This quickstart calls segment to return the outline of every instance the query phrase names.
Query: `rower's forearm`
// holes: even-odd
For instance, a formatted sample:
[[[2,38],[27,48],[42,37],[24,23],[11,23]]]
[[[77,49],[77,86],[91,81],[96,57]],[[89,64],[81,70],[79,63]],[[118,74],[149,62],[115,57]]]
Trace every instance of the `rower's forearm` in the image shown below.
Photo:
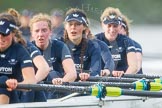
[[[37,83],[45,79],[49,73],[50,69],[46,70],[44,70],[40,71],[42,70],[37,70],[35,77],[37,81]]]
[[[136,74],[137,72],[137,66],[129,66],[125,73],[126,74]]]
[[[74,82],[76,79],[77,78],[77,74],[75,73],[70,73],[66,74],[63,78],[63,82]]]
[[[18,83],[19,84],[36,84],[37,83],[36,79],[32,79],[28,80],[30,79],[26,80],[28,79],[24,80],[23,81]]]

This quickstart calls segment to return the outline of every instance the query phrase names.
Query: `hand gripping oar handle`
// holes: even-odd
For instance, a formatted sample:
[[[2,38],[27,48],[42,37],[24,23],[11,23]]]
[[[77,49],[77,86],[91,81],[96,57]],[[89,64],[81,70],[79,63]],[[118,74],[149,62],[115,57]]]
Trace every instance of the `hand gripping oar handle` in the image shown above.
[[[94,76],[90,76],[87,80],[87,81],[98,82],[121,82],[130,83],[138,81],[143,80],[143,79],[148,81],[151,82],[155,82],[162,83],[162,78],[148,79],[142,78],[144,79],[134,78],[130,78],[116,77],[108,77]],[[52,82],[48,81],[50,82],[46,81],[45,80],[46,84],[52,84]]]
[[[121,77],[128,78],[140,78],[138,79],[144,78],[149,79],[162,78],[162,76],[157,75],[153,75],[141,74],[123,74],[123,76]],[[82,70],[84,71],[82,72],[91,73],[91,71],[89,70]],[[80,72],[80,71],[79,70],[79,72]]]

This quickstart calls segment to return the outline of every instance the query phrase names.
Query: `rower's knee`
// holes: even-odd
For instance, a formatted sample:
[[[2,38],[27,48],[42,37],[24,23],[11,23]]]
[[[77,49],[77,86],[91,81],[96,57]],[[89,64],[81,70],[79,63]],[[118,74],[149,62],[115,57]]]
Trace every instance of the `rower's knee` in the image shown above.
[[[1,94],[0,97],[0,104],[9,104],[9,97],[7,95]]]

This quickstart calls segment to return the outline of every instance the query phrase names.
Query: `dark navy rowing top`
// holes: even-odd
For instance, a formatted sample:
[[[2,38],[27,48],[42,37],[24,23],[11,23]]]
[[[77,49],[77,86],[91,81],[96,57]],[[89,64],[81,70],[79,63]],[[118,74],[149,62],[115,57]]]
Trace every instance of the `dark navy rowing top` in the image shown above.
[[[94,41],[96,41],[99,45],[101,49],[101,55],[102,59],[101,64],[101,69],[109,69],[110,73],[111,72],[113,71],[115,66],[112,56],[108,47],[105,43],[105,42],[102,41],[98,39],[94,39]]]
[[[32,62],[33,60],[36,56],[42,55],[41,54],[41,53],[39,49],[33,44],[31,42],[27,41],[27,43],[26,48],[29,53],[31,58],[32,58]],[[38,69],[37,68],[33,62],[35,73],[36,73]]]
[[[22,68],[29,67],[33,67],[32,61],[28,52],[21,44],[17,43],[15,43],[13,42],[11,46],[6,50],[4,52],[0,52],[0,76],[3,75],[5,75],[9,77],[9,78],[13,78],[18,80],[19,81],[20,81],[22,77],[22,73],[21,73]]]
[[[108,46],[112,55],[112,57],[115,63],[115,70],[122,71],[126,72],[124,71],[126,71],[128,67],[127,60],[127,53],[132,52],[136,52],[135,49],[135,47],[133,41],[129,38],[125,36],[119,34],[116,39],[116,40],[111,42],[107,40],[104,33],[100,33],[96,35],[96,38],[106,43]]]
[[[30,53],[30,56],[33,60],[36,56],[41,55],[41,53],[39,49],[33,44],[31,42],[27,41],[27,46],[26,47],[29,53]]]
[[[71,55],[69,50],[67,46],[62,42],[58,40],[50,40],[49,43],[48,47],[44,50],[42,50],[38,47],[37,47],[40,51],[41,53],[44,57],[52,70],[54,70],[60,73],[60,77],[63,77],[64,76],[64,72],[62,64],[63,60],[68,59],[66,58],[71,58]],[[35,46],[36,45],[34,41],[32,42]]]
[[[83,72],[87,70],[91,71],[90,72],[90,75],[93,76],[100,75],[101,67],[101,53],[99,45],[97,43],[92,41],[93,40],[86,40],[86,43],[84,43],[86,46],[84,53],[83,60]],[[68,46],[71,52],[75,65],[77,71],[78,73],[81,68],[81,55],[82,43],[84,41],[81,41],[81,43],[78,45],[74,45],[72,42],[68,41],[66,43]]]

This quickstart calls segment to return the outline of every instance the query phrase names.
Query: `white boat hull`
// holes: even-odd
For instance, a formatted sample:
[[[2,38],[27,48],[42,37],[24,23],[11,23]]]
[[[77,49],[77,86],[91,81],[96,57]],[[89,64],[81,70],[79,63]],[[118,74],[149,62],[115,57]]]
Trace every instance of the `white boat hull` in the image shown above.
[[[117,107],[124,108],[162,108],[162,98],[147,98],[141,97],[129,96],[111,97],[107,97],[101,100],[93,96],[79,96],[77,97],[73,97],[69,99],[64,100],[56,99],[52,99],[47,101],[47,102],[23,103],[14,104],[4,105],[0,105],[1,108],[7,108],[5,107],[14,108],[37,108],[35,107],[44,108],[50,108],[48,107],[57,108],[119,108]]]

